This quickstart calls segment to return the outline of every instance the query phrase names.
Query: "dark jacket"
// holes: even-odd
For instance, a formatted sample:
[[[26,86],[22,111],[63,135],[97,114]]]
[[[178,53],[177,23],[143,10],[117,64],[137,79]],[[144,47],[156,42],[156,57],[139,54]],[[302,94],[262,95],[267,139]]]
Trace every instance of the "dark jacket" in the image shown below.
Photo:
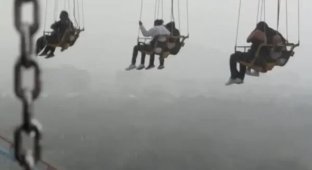
[[[73,23],[68,19],[64,20],[62,20],[58,21],[51,25],[52,30],[53,28],[53,33],[52,33],[55,37],[56,35],[57,40],[61,40],[65,33],[68,29],[73,30],[74,28]]]
[[[170,22],[166,24],[166,28],[172,33],[170,34],[174,37],[171,39],[169,39],[169,42],[174,42],[176,44],[174,48],[172,49],[170,49],[170,53],[174,55],[178,54],[182,46],[182,44],[180,40],[180,37],[178,36],[181,36],[180,31],[175,27],[175,23],[174,22]]]

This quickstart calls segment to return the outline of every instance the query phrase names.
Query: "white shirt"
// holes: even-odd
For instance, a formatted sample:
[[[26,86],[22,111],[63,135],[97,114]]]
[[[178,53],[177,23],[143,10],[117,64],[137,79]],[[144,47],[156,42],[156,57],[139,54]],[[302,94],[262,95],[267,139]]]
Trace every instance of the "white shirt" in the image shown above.
[[[161,25],[160,26],[156,26],[147,31],[143,25],[141,25],[140,28],[143,35],[143,36],[148,37],[152,37],[154,38],[155,36],[162,35],[170,35],[170,33],[165,26]]]

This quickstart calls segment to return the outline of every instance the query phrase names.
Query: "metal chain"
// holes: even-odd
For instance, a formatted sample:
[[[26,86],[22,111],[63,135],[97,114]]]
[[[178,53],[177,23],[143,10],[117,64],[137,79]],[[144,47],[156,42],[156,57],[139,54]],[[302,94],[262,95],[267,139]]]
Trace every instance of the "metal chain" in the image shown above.
[[[15,158],[19,163],[25,170],[33,170],[35,165],[41,158],[41,140],[42,136],[40,124],[34,119],[34,102],[40,94],[41,90],[41,72],[38,64],[34,57],[33,42],[33,38],[34,34],[38,31],[39,27],[39,4],[38,0],[15,0],[14,6],[15,22],[15,26],[20,35],[21,43],[20,55],[15,65],[14,74],[14,79],[15,93],[22,103],[22,124],[15,130],[14,137]],[[28,23],[22,20],[22,9],[26,3],[31,3],[33,6],[33,19],[33,23]],[[22,84],[25,77],[25,73],[32,70],[33,70],[34,74],[32,75],[33,87],[25,87],[27,86]],[[24,137],[26,136],[32,140],[33,144],[32,148],[25,148],[24,143]]]

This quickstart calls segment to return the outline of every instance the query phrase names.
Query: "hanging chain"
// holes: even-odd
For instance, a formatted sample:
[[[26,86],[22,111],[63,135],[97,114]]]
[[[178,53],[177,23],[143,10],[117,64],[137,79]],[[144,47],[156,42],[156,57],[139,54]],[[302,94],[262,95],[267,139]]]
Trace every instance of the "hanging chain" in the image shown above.
[[[39,4],[38,0],[15,0],[14,6],[15,22],[15,26],[20,35],[21,43],[21,50],[20,55],[15,65],[14,74],[14,79],[15,93],[17,97],[22,103],[22,124],[16,128],[14,135],[14,152],[16,159],[22,167],[26,170],[33,170],[34,166],[41,158],[41,127],[39,123],[34,119],[34,102],[40,94],[41,88],[41,81],[40,77],[41,72],[39,66],[34,57],[33,42],[33,38],[34,34],[38,31],[39,27]],[[22,20],[22,9],[26,3],[31,3],[33,6],[33,17],[32,15],[33,23],[30,24]],[[26,87],[26,85],[23,85],[23,81],[25,78],[25,73],[32,70],[33,70],[34,74],[32,75],[33,87]],[[33,141],[31,148],[25,148],[25,136]]]

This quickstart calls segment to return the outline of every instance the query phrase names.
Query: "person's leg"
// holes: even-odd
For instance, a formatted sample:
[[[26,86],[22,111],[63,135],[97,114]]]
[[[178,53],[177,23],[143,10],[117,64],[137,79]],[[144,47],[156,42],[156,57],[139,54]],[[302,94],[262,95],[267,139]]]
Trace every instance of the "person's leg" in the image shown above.
[[[125,69],[128,70],[128,71],[136,68],[135,64],[136,66],[136,62],[137,56],[139,51],[142,51],[142,45],[139,44],[135,46],[134,45],[133,52],[130,66]]]
[[[136,61],[139,49],[139,45],[135,45],[137,46],[134,46],[133,51],[132,60],[131,61],[131,65],[135,65],[136,63]]]
[[[237,69],[237,64],[240,53],[241,52],[237,52],[233,54],[230,56],[230,65],[231,79],[239,78],[238,77],[239,73]]]
[[[160,62],[158,69],[163,69],[164,67],[164,61],[165,59],[163,55],[161,53],[159,56],[159,64]]]
[[[40,56],[44,56],[48,55],[48,52],[50,55],[51,47],[50,46],[46,46],[44,50],[40,55]]]
[[[54,53],[56,48],[54,47],[49,46],[49,51],[50,51],[46,58],[50,58],[55,56]]]
[[[44,37],[43,35],[42,37],[38,38],[36,42],[36,54],[37,56],[40,52],[41,51],[42,51],[45,46]]]
[[[42,53],[41,52],[40,56],[45,56],[52,50],[51,47],[52,46],[49,46],[50,43],[53,44],[55,39],[55,37],[53,36],[45,36],[43,40],[45,42],[45,46],[46,46]]]
[[[237,62],[242,61],[249,63],[253,60],[254,56],[254,53],[251,51],[244,53],[239,53],[241,54],[237,55]],[[247,67],[245,65],[241,64],[240,65],[240,69],[237,75],[237,79],[238,78],[243,81],[245,77],[247,69]]]
[[[145,52],[141,52],[141,65],[144,65],[145,64],[145,60],[146,54]]]
[[[155,67],[154,63],[155,57],[155,53],[151,53],[153,54],[150,54],[150,58],[149,65],[146,69],[150,69]]]
[[[240,64],[240,71],[237,70],[237,63],[242,60],[240,59],[245,57],[244,56],[245,53],[239,52],[235,52],[235,53],[231,55],[230,60],[230,68],[231,76],[226,85],[239,84],[243,83],[244,76],[246,71],[246,67],[244,65]]]
[[[136,68],[139,70],[141,70],[145,68],[144,64],[145,66],[145,59],[146,53],[147,52],[143,51],[141,53],[141,64]]]
[[[240,65],[240,71],[238,73],[237,77],[241,79],[242,80],[244,80],[247,67],[245,65],[241,64]]]

